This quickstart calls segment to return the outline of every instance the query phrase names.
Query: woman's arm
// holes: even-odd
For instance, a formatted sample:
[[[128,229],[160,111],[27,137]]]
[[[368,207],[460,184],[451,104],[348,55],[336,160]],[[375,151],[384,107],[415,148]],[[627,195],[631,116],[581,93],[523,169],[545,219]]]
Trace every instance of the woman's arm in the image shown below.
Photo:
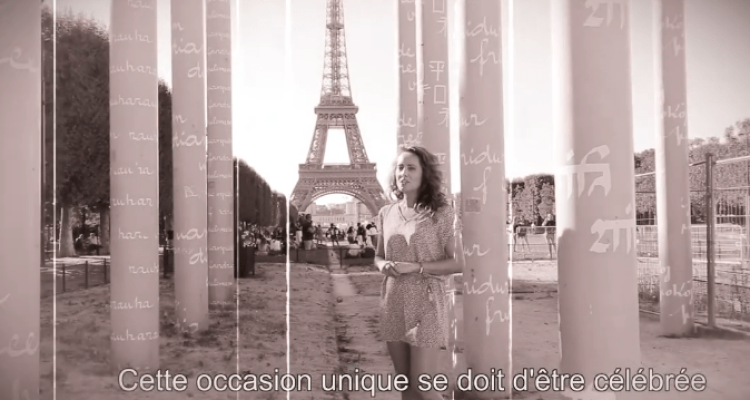
[[[465,265],[464,260],[462,237],[460,231],[462,230],[456,228],[453,224],[453,218],[449,218],[448,236],[444,247],[445,259],[437,261],[427,262],[421,263],[422,273],[433,275],[449,275],[462,273]],[[395,269],[401,274],[408,273],[420,273],[420,263],[402,263],[398,262]]]
[[[395,277],[395,276],[399,275],[398,271],[394,268],[392,268],[393,262],[385,260],[385,250],[384,235],[381,230],[378,230],[378,234],[377,245],[376,253],[374,259],[375,264],[381,273],[386,275]],[[382,215],[382,209],[378,216],[378,219],[382,227],[383,220]]]
[[[463,272],[464,262],[463,251],[456,252],[456,248],[463,249],[461,235],[457,235],[447,241],[445,248],[446,258],[440,261],[426,262],[421,263],[422,273],[432,275],[438,275],[438,276],[455,274]],[[419,273],[420,267],[420,263],[404,263],[398,262],[395,268],[400,274]]]

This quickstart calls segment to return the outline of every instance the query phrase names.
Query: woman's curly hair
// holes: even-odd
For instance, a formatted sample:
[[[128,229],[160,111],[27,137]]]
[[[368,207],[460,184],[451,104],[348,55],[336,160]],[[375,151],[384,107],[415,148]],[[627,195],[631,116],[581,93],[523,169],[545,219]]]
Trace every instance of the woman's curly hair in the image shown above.
[[[433,216],[442,207],[448,204],[445,194],[441,189],[443,176],[439,166],[439,159],[425,148],[420,146],[413,146],[403,150],[418,156],[422,170],[422,178],[415,204],[415,210],[420,213],[424,212]],[[396,170],[396,165],[397,161],[395,161],[392,170],[390,181],[390,188],[391,196],[398,200],[402,200],[405,196],[399,189],[397,185]]]

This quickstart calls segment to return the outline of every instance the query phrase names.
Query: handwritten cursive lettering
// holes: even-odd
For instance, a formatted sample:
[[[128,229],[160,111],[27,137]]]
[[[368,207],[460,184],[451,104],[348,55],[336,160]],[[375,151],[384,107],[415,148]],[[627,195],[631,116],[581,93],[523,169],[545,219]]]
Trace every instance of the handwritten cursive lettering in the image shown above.
[[[490,249],[488,249],[484,251],[482,251],[479,244],[474,244],[471,248],[464,246],[464,247],[463,251],[465,256],[469,256],[470,257],[475,255],[475,254],[479,257],[485,256],[485,255],[489,253]]]
[[[484,125],[487,121],[489,119],[485,118],[480,120],[480,118],[476,115],[478,114],[471,113],[467,119],[462,118],[461,122],[461,126],[464,127],[476,126],[480,126]]]
[[[198,228],[190,228],[187,232],[183,233],[179,232],[175,232],[175,240],[183,241],[184,240],[199,240],[203,239],[206,234],[205,228],[201,233]]]
[[[198,45],[193,42],[189,42],[183,46],[180,46],[176,43],[172,45],[173,55],[190,54],[199,54],[203,51],[203,47]]]
[[[19,357],[25,355],[31,356],[35,355],[39,347],[39,340],[34,332],[30,332],[27,336],[25,343],[21,346],[20,341],[20,336],[17,334],[13,334],[8,345],[4,347],[0,347],[0,357],[4,354],[8,355],[11,358]]]
[[[228,126],[232,125],[231,120],[226,120],[218,119],[217,117],[213,117],[212,119],[208,121],[208,124],[209,126],[214,125],[223,125]]]
[[[132,34],[118,33],[112,35],[112,42],[115,43],[129,41],[134,41],[148,43],[153,43],[153,41],[148,35],[140,33],[136,29]]]
[[[129,195],[125,195],[125,200],[115,198],[111,198],[110,202],[111,206],[123,206],[127,205],[134,206],[144,206],[153,207],[155,202],[150,198],[132,198],[131,199]]]
[[[154,308],[154,304],[148,301],[141,301],[136,296],[133,302],[126,302],[110,301],[110,309],[115,310],[121,310],[142,309],[150,309]]]
[[[110,106],[118,106],[122,105],[131,106],[140,106],[154,108],[158,108],[158,102],[154,100],[150,99],[143,99],[138,97],[134,98],[129,97],[125,98],[119,95],[118,94],[118,98],[114,100],[110,100]]]
[[[149,236],[143,234],[139,231],[129,232],[123,232],[121,228],[119,226],[118,228],[118,238],[124,240],[142,240],[149,239]]]
[[[135,334],[131,333],[128,329],[126,329],[124,335],[118,335],[114,333],[110,334],[110,341],[141,341],[154,340],[159,339],[159,331],[149,332],[143,332]]]
[[[466,153],[461,155],[464,165],[475,165],[480,164],[486,162],[492,164],[500,164],[503,162],[501,157],[498,156],[497,153],[491,154],[490,151],[490,146],[491,145],[487,144],[486,149],[481,152],[475,156],[474,153],[474,148],[470,148],[470,153],[467,159]]]
[[[495,300],[494,296],[489,296],[486,301],[486,307],[485,305],[486,313],[486,335],[489,336],[491,332],[491,326],[496,317],[499,323],[509,322],[511,319],[509,314],[501,310],[497,310],[493,312],[490,312],[491,306]]]
[[[143,65],[135,65],[131,64],[127,59],[124,66],[116,65],[110,65],[110,74],[129,72],[136,73],[141,73],[154,76],[158,76],[157,69],[151,66]]]
[[[468,282],[464,282],[464,294],[474,294],[479,295],[483,294],[488,291],[490,291],[490,294],[508,294],[509,292],[508,288],[509,284],[507,280],[502,284],[497,284],[493,285],[493,276],[491,273],[488,280],[477,287],[476,284],[476,278],[474,278],[471,287]]]
[[[158,264],[154,264],[154,265],[150,267],[144,266],[128,266],[128,270],[130,273],[137,274],[158,274],[159,272],[159,266]]]
[[[479,63],[479,75],[483,77],[484,65],[491,61],[495,64],[499,64],[500,60],[498,54],[494,50],[488,51],[485,55],[485,47],[489,42],[487,38],[481,40],[480,46],[479,53],[475,58],[470,59],[470,63],[474,64],[475,63]]]
[[[483,17],[482,21],[473,26],[471,21],[467,21],[467,25],[466,34],[467,37],[475,37],[481,35],[485,36],[500,37],[500,33],[499,28],[488,25],[486,17]]]
[[[208,262],[208,256],[203,254],[203,249],[199,248],[197,252],[192,254],[189,259],[189,264],[192,265],[199,264],[204,264]]]
[[[482,183],[478,186],[474,188],[474,191],[478,191],[481,190],[482,192],[482,204],[486,204],[487,198],[488,187],[487,186],[487,179],[488,175],[491,171],[491,166],[486,166],[484,169],[483,174],[483,178]]]
[[[203,134],[198,136],[194,135],[188,135],[184,138],[180,138],[176,133],[173,135],[172,146],[173,148],[186,147],[192,147],[205,146],[204,142],[206,138]],[[185,136],[185,132],[181,132],[181,135]]]

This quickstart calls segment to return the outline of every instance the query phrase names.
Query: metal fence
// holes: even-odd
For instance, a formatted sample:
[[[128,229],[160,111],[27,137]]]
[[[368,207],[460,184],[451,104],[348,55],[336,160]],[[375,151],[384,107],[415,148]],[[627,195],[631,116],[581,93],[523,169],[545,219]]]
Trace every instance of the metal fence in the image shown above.
[[[109,284],[111,277],[111,265],[109,259],[104,257],[93,257],[80,263],[68,264],[58,261],[55,265],[55,260],[51,259],[46,262],[41,272],[41,286],[40,290],[42,298],[65,293],[86,290],[93,287]],[[169,258],[169,254],[159,253],[159,259],[160,269],[167,277],[168,266],[173,264],[173,259]]]
[[[746,185],[750,177],[750,156],[719,160],[709,153],[704,160],[690,165],[690,202],[681,204],[691,216],[691,247],[693,263],[693,297],[695,312],[706,316],[710,325],[716,324],[716,318],[738,321],[750,322],[750,245],[747,228],[750,224],[750,185]],[[658,217],[656,210],[655,176],[653,172],[636,175],[637,224],[637,234],[639,297],[642,310],[659,312],[659,283],[660,273],[658,241]]]
[[[56,294],[60,294],[73,291],[85,290],[91,287],[108,284],[110,281],[110,266],[107,259],[96,259],[91,261],[87,260],[81,263],[73,264],[67,264],[61,263],[53,267],[48,267],[42,272],[41,279],[41,293],[42,297],[46,297]]]

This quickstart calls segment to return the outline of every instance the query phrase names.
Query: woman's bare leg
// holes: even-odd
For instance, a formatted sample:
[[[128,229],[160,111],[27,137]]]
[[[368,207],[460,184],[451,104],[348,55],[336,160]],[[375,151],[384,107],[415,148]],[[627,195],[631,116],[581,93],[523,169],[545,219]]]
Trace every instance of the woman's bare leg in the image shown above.
[[[439,373],[440,353],[440,349],[436,348],[425,348],[410,346],[410,374],[409,376],[410,382],[414,382],[413,388],[416,389],[418,386],[419,375],[426,374],[433,377]],[[441,392],[434,390],[426,392],[416,390],[418,399],[425,400],[442,400]]]
[[[551,260],[553,256],[553,248],[554,244],[553,239],[552,239],[548,236],[550,235],[546,236],[546,240],[548,245],[549,256]]]
[[[401,400],[419,400],[420,398],[416,392],[416,384],[411,381],[410,372],[410,347],[407,343],[399,341],[391,342],[387,342],[388,351],[394,366],[395,371],[395,375],[401,374],[409,377],[410,381],[409,389],[405,391],[401,392]]]

